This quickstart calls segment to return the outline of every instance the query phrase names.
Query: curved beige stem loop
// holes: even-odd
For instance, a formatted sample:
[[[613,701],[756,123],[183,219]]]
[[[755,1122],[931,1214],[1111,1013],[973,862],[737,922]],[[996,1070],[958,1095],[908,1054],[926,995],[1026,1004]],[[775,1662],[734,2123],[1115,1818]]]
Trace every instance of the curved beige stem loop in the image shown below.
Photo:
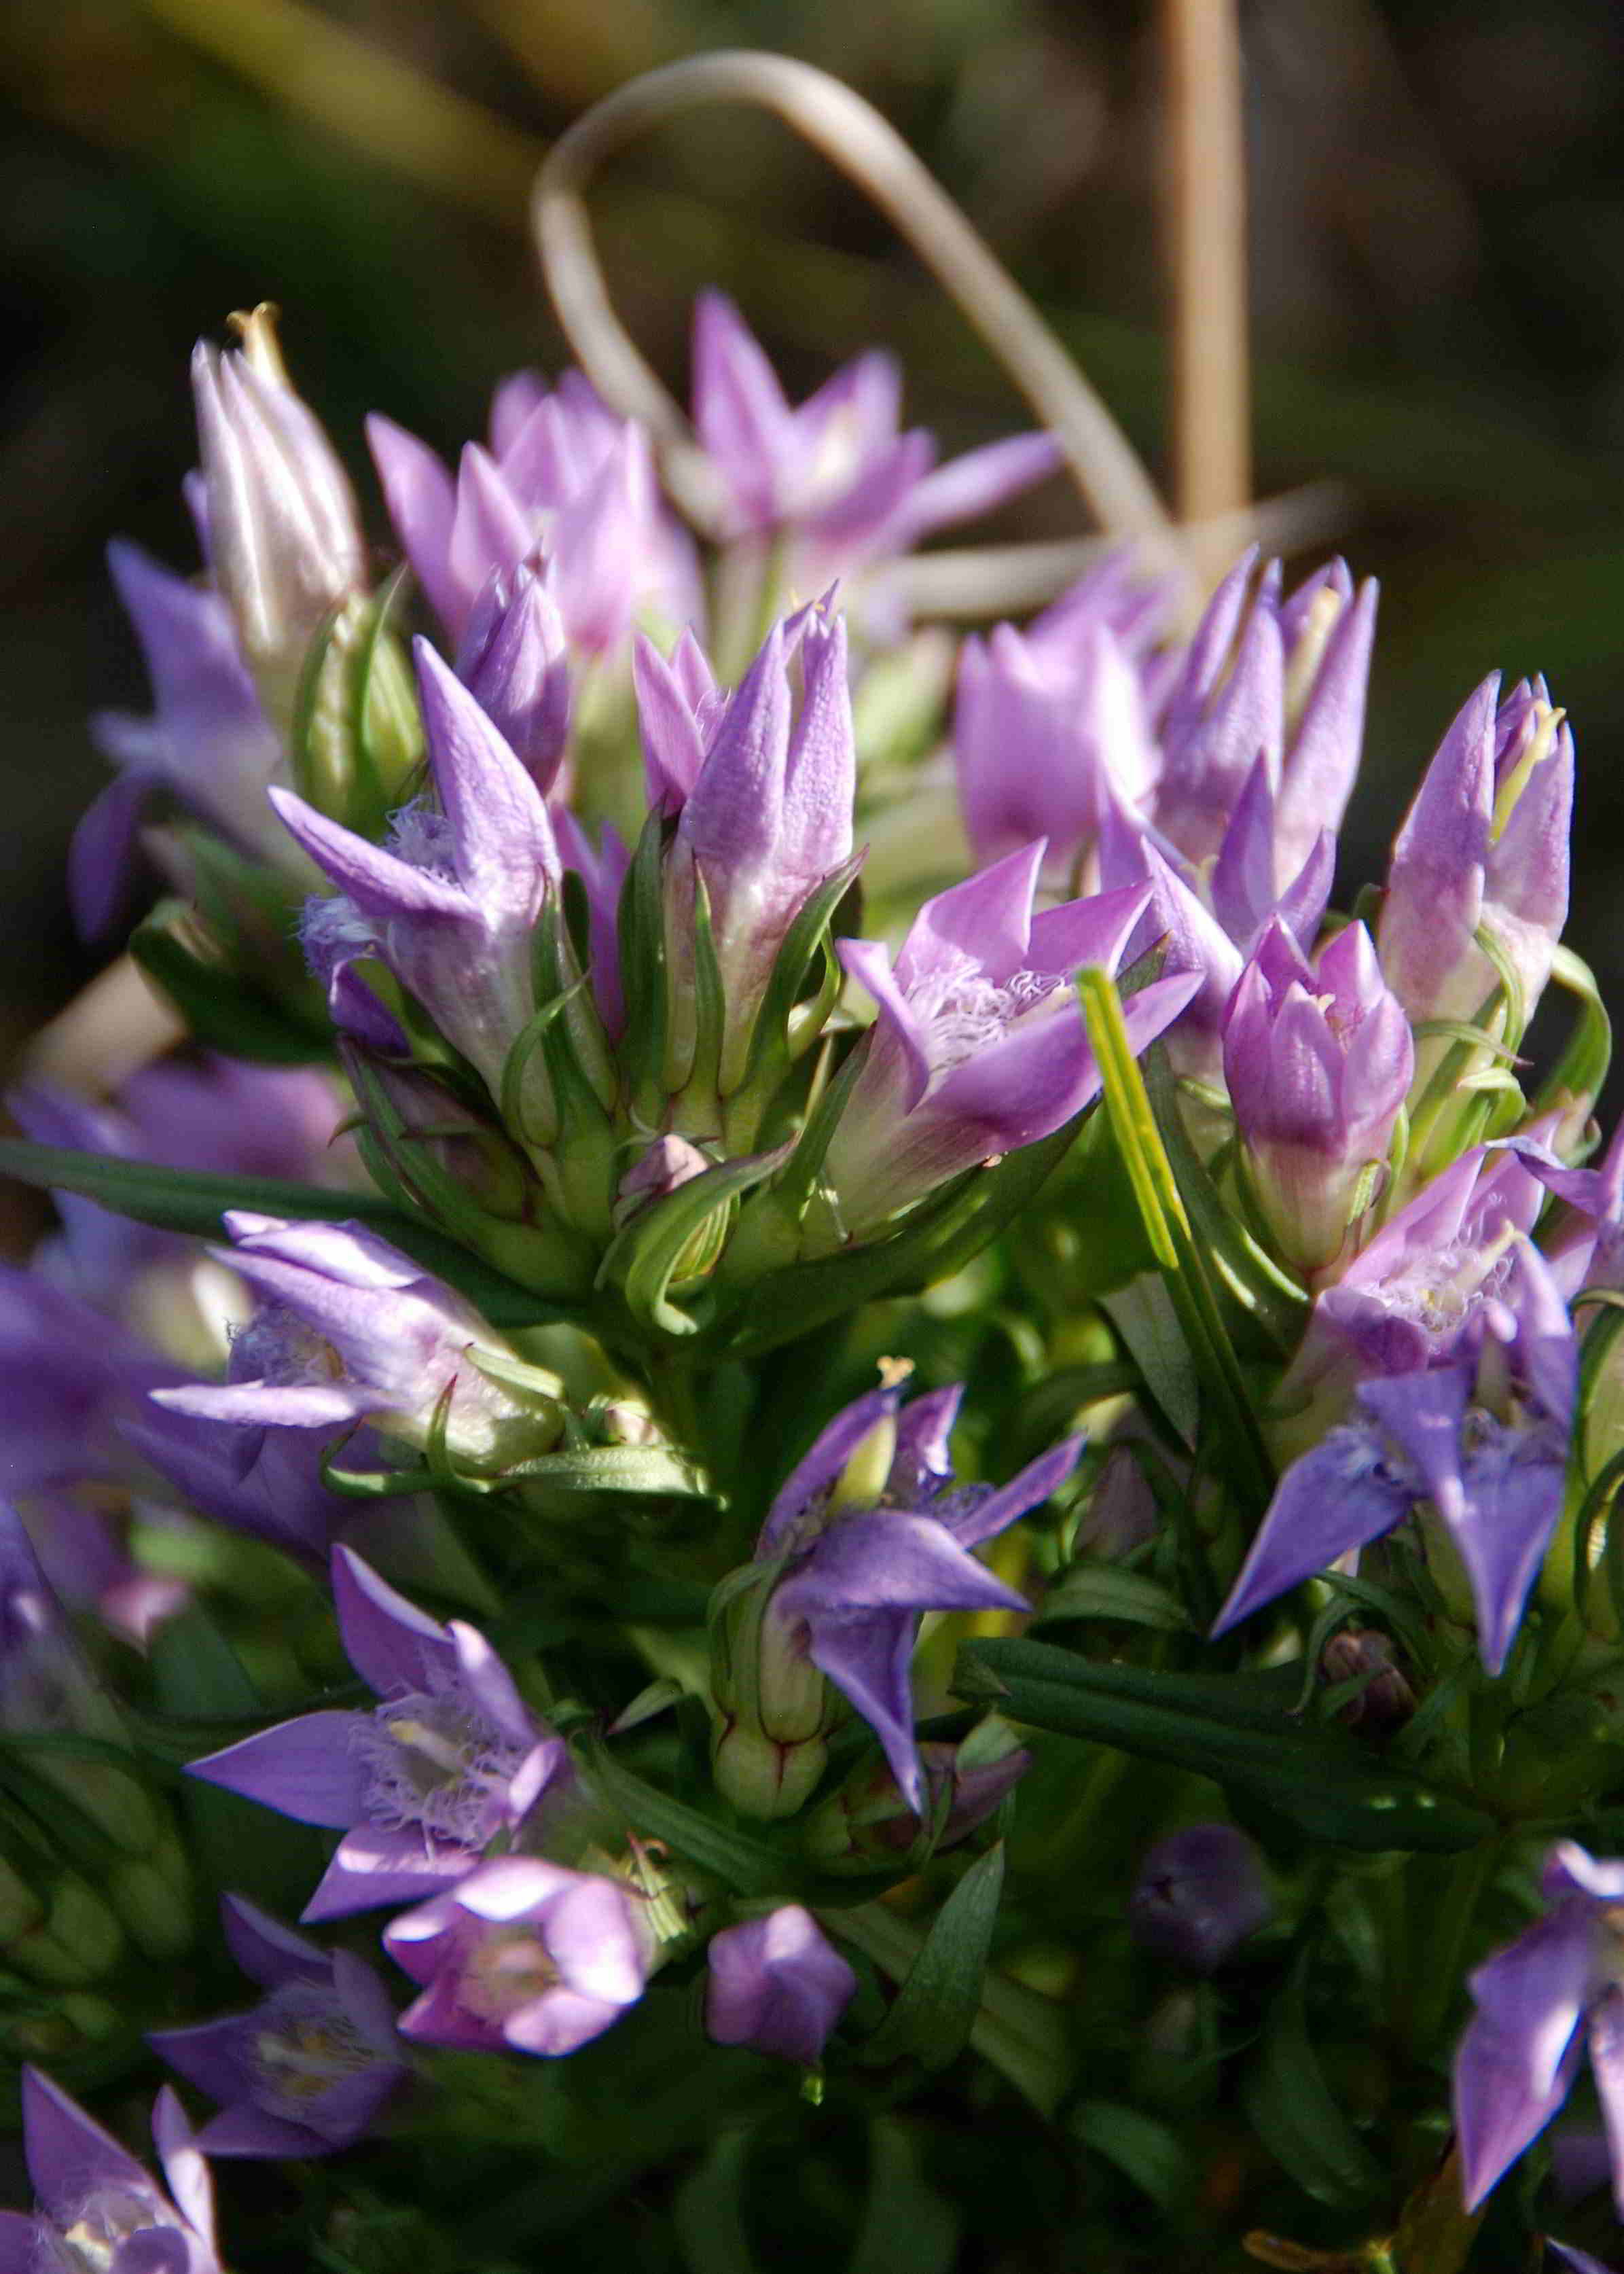
[[[766,52],[729,49],[660,67],[618,88],[583,117],[555,146],[537,176],[531,213],[544,272],[560,320],[589,377],[621,413],[641,419],[655,437],[669,486],[686,512],[707,532],[718,528],[719,501],[712,476],[683,413],[636,349],[612,307],[585,211],[584,191],[604,159],[637,134],[687,109],[716,102],[747,102],[775,114],[859,184],[883,211],[976,328],[1058,444],[1088,506],[1107,534],[1141,539],[1156,558],[1177,559],[1177,540],[1166,510],[1146,471],[1106,407],[1032,304],[904,140],[875,109],[840,81],[804,62]]]

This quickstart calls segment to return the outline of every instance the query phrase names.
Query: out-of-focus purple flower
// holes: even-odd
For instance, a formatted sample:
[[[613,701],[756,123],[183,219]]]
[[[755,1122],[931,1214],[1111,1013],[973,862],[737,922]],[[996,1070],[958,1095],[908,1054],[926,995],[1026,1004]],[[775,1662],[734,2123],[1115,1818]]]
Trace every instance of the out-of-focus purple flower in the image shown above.
[[[210,2175],[175,2093],[165,2086],[154,2105],[152,2127],[168,2194],[128,2152],[41,2071],[26,2067],[21,2074],[25,2152],[38,2207],[34,2216],[0,2210],[0,2274],[41,2274],[41,2270],[94,2268],[100,2274],[222,2274],[215,2240]]]
[[[1225,1822],[1192,1825],[1160,1841],[1145,1855],[1129,1904],[1130,1930],[1134,1941],[1150,1953],[1206,1974],[1214,1971],[1244,1940],[1269,1920],[1274,1909],[1255,1848],[1238,1830]]]
[[[474,606],[457,651],[457,674],[545,795],[553,791],[569,736],[572,698],[562,617],[544,576],[523,564],[510,574],[494,570]]]
[[[1101,965],[1113,973],[1151,894],[1141,885],[1033,912],[1044,849],[1041,840],[925,903],[893,964],[883,944],[847,939],[838,944],[841,961],[879,1005],[862,1066],[831,1138],[825,1166],[845,1232],[857,1236],[964,1170],[1050,1134],[1090,1101],[1101,1079],[1071,980],[1080,965]],[[1188,974],[1145,987],[1123,1006],[1132,1048],[1144,1050],[1191,999],[1198,981]]]
[[[902,1409],[899,1389],[886,1386],[853,1402],[830,1423],[777,1495],[756,1547],[756,1578],[723,1599],[713,1632],[714,1692],[719,1718],[713,1754],[718,1782],[745,1812],[769,1817],[794,1812],[822,1773],[824,1736],[834,1719],[820,1677],[827,1677],[874,1729],[908,1807],[921,1813],[926,1788],[914,1739],[909,1668],[918,1613],[927,1609],[1025,1609],[1025,1601],[969,1553],[1047,1500],[1074,1468],[1083,1441],[1071,1438],[1034,1461],[1006,1486],[953,1491],[946,1441],[962,1390],[931,1391]]]
[[[243,1276],[267,1306],[236,1340],[232,1382],[157,1390],[156,1402],[176,1412],[252,1428],[332,1429],[365,1419],[419,1447],[441,1428],[447,1450],[473,1466],[500,1470],[506,1461],[557,1439],[557,1417],[502,1388],[478,1367],[479,1354],[512,1357],[503,1340],[455,1293],[359,1224],[287,1223],[243,1211],[228,1211],[224,1220],[236,1245],[218,1256]]]
[[[899,373],[891,358],[870,351],[841,368],[806,403],[792,408],[766,356],[732,303],[717,291],[700,294],[695,313],[693,403],[695,430],[722,486],[733,536],[785,536],[793,540],[801,580],[819,584],[848,568],[906,551],[924,535],[987,512],[1057,469],[1061,456],[1051,437],[1034,433],[989,446],[936,469],[935,440],[922,430],[899,431]]]
[[[639,1914],[644,1899],[623,1883],[528,1857],[507,1856],[487,1863],[453,1888],[391,1922],[384,1935],[386,1949],[424,1991],[400,2020],[402,2034],[425,2042],[471,2050],[509,2049],[550,2058],[571,2052],[610,2027],[641,1996],[652,1954],[649,1929]]]
[[[1574,1841],[1562,1841],[1551,1850],[1541,1881],[1547,1913],[1517,1939],[1476,1970],[1469,1984],[1477,2009],[1458,2047],[1455,2067],[1455,2105],[1468,2210],[1476,2209],[1565,2103],[1588,2051],[1612,2145],[1613,2192],[1624,2215],[1624,2157],[1619,2147],[1624,2098],[1624,1992],[1619,1986],[1619,1916],[1624,1896],[1624,1862],[1598,1860]]]
[[[204,2155],[289,2157],[327,2154],[350,2145],[369,2132],[385,2104],[409,2074],[390,2002],[372,1969],[347,1951],[327,1953],[284,1927],[242,1897],[228,1895],[220,1907],[226,1940],[240,1968],[271,1994],[248,2013],[184,2028],[150,2032],[147,2042],[169,2067],[221,2105],[197,2136]]]
[[[724,1096],[737,1085],[758,1005],[779,948],[797,913],[817,885],[850,855],[856,766],[844,621],[815,607],[790,625],[777,624],[736,691],[719,710],[680,810],[667,870],[667,923],[673,945],[673,1030],[667,1050],[667,1081],[680,1088],[691,1063],[696,1017],[692,933],[695,878],[703,881],[727,1009],[718,1088]],[[798,659],[801,689],[797,702],[791,687],[791,659]],[[665,721],[650,712],[644,737],[663,733]],[[642,689],[651,685],[645,663]]]
[[[135,545],[116,542],[108,552],[112,578],[142,648],[155,703],[150,718],[102,712],[91,723],[96,744],[121,770],[94,800],[76,826],[69,855],[68,882],[76,922],[87,937],[109,930],[122,911],[134,834],[148,799],[164,791],[246,849],[286,868],[289,855],[265,800],[281,757],[281,746],[243,660],[230,613],[219,594],[167,571]]]
[[[1592,2256],[1551,2237],[1546,2237],[1547,2248],[1555,2253],[1564,2265],[1574,2270],[1572,2274],[1614,2274],[1614,2270],[1605,2266]]]
[[[235,620],[242,649],[274,712],[289,712],[307,646],[331,610],[362,588],[365,556],[353,494],[344,471],[316,418],[287,382],[267,311],[257,311],[242,325],[242,348],[223,354],[199,342],[192,364],[207,510],[207,547],[213,576]]]
[[[111,1103],[99,1104],[47,1083],[20,1085],[7,1093],[5,1103],[25,1133],[37,1142],[173,1167],[304,1180],[321,1172],[342,1118],[336,1092],[329,1080],[311,1070],[259,1066],[212,1054],[193,1064],[176,1058],[152,1065],[132,1076]],[[54,1195],[64,1229],[62,1239],[36,1253],[32,1262],[101,1308],[117,1309],[135,1273],[168,1259],[196,1254],[177,1237],[117,1216],[80,1195],[59,1191]]]
[[[1500,982],[1495,965],[1476,943],[1479,929],[1487,930],[1519,983],[1523,1019],[1530,1017],[1548,979],[1553,951],[1567,915],[1574,754],[1571,735],[1541,681],[1522,683],[1497,707],[1498,674],[1485,681],[1463,705],[1433,757],[1395,842],[1377,934],[1383,968],[1413,1021],[1438,1019],[1475,1021]],[[1417,1082],[1425,1083],[1452,1045],[1447,1036],[1431,1039],[1417,1054]],[[1515,1048],[1522,1028],[1507,1037]]]
[[[989,862],[1018,852],[1039,837],[1048,841],[1049,881],[1061,888],[1074,882],[1080,857],[1099,832],[1106,789],[1130,811],[1147,809],[1159,765],[1141,677],[1110,624],[1101,617],[1090,621],[1065,645],[1000,624],[986,639],[968,637],[961,651],[953,728],[953,751],[961,806],[970,842],[980,862]]]
[[[856,1974],[802,1906],[791,1904],[718,1932],[709,1943],[704,2024],[713,2041],[725,2045],[741,2045],[812,2068],[857,1987]]]
[[[1282,601],[1277,564],[1270,564],[1248,606],[1246,590],[1256,554],[1244,556],[1216,591],[1186,650],[1161,722],[1162,768],[1155,804],[1155,825],[1185,858],[1199,866],[1217,855],[1240,795],[1261,758],[1277,810],[1273,836],[1281,879],[1298,872],[1323,832],[1338,830],[1358,765],[1377,590],[1370,582],[1356,592],[1344,564],[1334,561]]]
[[[659,501],[646,434],[613,414],[580,374],[568,372],[550,393],[532,373],[517,374],[497,391],[489,445],[467,444],[455,479],[433,450],[381,416],[368,419],[368,436],[395,530],[432,605],[458,643],[490,576],[545,561],[569,642],[591,655],[619,647],[639,611],[649,609],[677,626],[697,619],[701,606],[693,547]]]
[[[1565,1303],[1538,1250],[1518,1234],[1501,1296],[1476,1308],[1461,1329],[1451,1358],[1421,1370],[1361,1382],[1356,1395],[1361,1418],[1335,1427],[1286,1472],[1213,1632],[1217,1635],[1312,1573],[1390,1531],[1420,1502],[1430,1501],[1464,1568],[1476,1614],[1480,1655],[1491,1674],[1500,1672],[1562,1507],[1577,1373],[1576,1345]]]
[[[1033,1756],[1003,1730],[998,1749],[989,1748],[980,1729],[962,1743],[925,1740],[916,1746],[926,1792],[923,1808],[917,1815],[908,1804],[887,1761],[866,1761],[806,1820],[801,1845],[821,1869],[836,1872],[863,1872],[901,1861],[921,1839],[922,1824],[936,1829],[933,1848],[938,1851],[955,1845],[994,1813],[1031,1766]]]
[[[1310,964],[1276,919],[1241,976],[1226,1015],[1223,1035],[1225,1079],[1261,1207],[1283,1254],[1302,1269],[1313,1270],[1331,1262],[1342,1247],[1360,1188],[1372,1166],[1382,1162],[1410,1082],[1415,1055],[1409,1025],[1399,1002],[1385,985],[1368,933],[1357,922],[1340,931]]]
[[[458,1620],[443,1628],[386,1585],[360,1558],[341,1546],[333,1558],[333,1585],[340,1632],[353,1667],[383,1702],[372,1712],[320,1711],[274,1727],[190,1764],[190,1773],[302,1821],[338,1829],[344,1834],[303,1918],[320,1921],[432,1893],[470,1873],[495,1834],[516,1825],[552,1787],[560,1789],[570,1775],[562,1741],[530,1713],[501,1662],[477,1630]]]
[[[118,1424],[139,1412],[149,1391],[184,1380],[184,1372],[75,1296],[25,1270],[0,1269],[0,1491],[19,1499],[49,1487],[121,1478],[129,1465]]]
[[[396,817],[392,847],[385,850],[332,821],[289,791],[274,791],[272,801],[292,835],[339,889],[340,898],[311,902],[305,932],[307,953],[329,990],[352,960],[378,954],[500,1096],[508,1052],[535,1009],[530,940],[548,889],[561,877],[555,838],[540,791],[479,705],[424,639],[415,648],[429,754],[442,810],[413,805]]]

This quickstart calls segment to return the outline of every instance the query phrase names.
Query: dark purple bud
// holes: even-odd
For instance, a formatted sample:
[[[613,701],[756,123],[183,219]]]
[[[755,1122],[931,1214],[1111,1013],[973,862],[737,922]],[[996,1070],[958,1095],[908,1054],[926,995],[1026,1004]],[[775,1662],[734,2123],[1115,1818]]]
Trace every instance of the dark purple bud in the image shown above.
[[[1154,1954],[1207,1973],[1214,1970],[1244,1939],[1268,1921],[1274,1907],[1253,1844],[1230,1825],[1208,1822],[1188,1826],[1157,1842],[1145,1857],[1129,1905],[1130,1928],[1134,1941]]]
[[[828,2037],[857,1989],[855,1972],[823,1934],[809,1912],[798,1905],[786,1905],[768,1916],[723,1931],[710,1942],[705,2027],[717,2044],[746,2046],[811,2067],[817,2063]]]

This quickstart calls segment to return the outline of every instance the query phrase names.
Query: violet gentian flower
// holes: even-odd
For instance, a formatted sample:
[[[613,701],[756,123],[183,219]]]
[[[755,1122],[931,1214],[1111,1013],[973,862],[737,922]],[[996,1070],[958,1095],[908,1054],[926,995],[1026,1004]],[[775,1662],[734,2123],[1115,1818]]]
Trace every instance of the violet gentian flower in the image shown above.
[[[706,2031],[718,2044],[745,2046],[810,2067],[817,2066],[825,2043],[857,1989],[857,1975],[802,1906],[792,1903],[718,1932],[709,1943],[705,2015]]]
[[[1577,1374],[1576,1345],[1565,1303],[1543,1260],[1524,1236],[1514,1234],[1502,1295],[1471,1312],[1447,1359],[1421,1370],[1361,1382],[1355,1396],[1359,1418],[1335,1427],[1284,1474],[1213,1632],[1216,1636],[1312,1573],[1392,1530],[1422,1502],[1431,1502],[1464,1570],[1475,1613],[1481,1658],[1492,1675],[1504,1666],[1526,1600],[1562,1510]]]
[[[545,559],[551,569],[553,591],[571,644],[596,655],[620,645],[638,613],[646,609],[678,626],[698,619],[701,605],[693,549],[659,501],[648,439],[643,430],[613,414],[580,374],[571,372],[550,393],[533,373],[518,373],[499,388],[492,409],[489,447],[466,445],[455,480],[435,452],[382,416],[368,419],[368,435],[392,521],[418,580],[455,641],[462,641],[479,595],[491,577]]]
[[[1413,1073],[1413,1043],[1403,1009],[1384,983],[1369,935],[1359,922],[1346,926],[1310,963],[1276,918],[1241,976],[1226,1014],[1223,1033],[1225,1081],[1262,1211],[1286,1258],[1311,1272],[1332,1261],[1343,1246],[1356,1207],[1375,1197],[1370,1173],[1382,1163]]]
[[[984,514],[1053,471],[1061,463],[1058,446],[1046,433],[1024,434],[986,447],[936,470],[935,440],[922,430],[899,431],[899,373],[891,358],[870,351],[839,370],[807,403],[792,409],[766,356],[732,303],[718,291],[701,293],[695,312],[693,404],[695,430],[724,491],[730,536],[786,536],[793,543],[794,581],[816,585],[850,567],[906,551],[926,534]]]
[[[385,1948],[424,1990],[399,2021],[402,2034],[426,2043],[470,2050],[513,2050],[551,2058],[573,2052],[609,2028],[641,1996],[652,1954],[650,1931],[641,1913],[645,1898],[620,1881],[515,1855],[488,1862],[453,1888],[391,1922],[384,1933]]]
[[[1476,1021],[1500,981],[1496,967],[1476,941],[1485,929],[1517,979],[1522,1019],[1530,1018],[1544,990],[1567,911],[1574,751],[1562,713],[1551,705],[1543,681],[1521,684],[1498,707],[1499,674],[1492,674],[1470,697],[1440,744],[1395,841],[1377,936],[1383,968],[1412,1020]],[[1417,1057],[1417,1082],[1423,1088],[1453,1043],[1441,1035],[1426,1042]],[[1505,1036],[1514,1049],[1521,1037],[1521,1026]]]
[[[572,699],[562,618],[545,577],[523,565],[509,574],[494,571],[477,599],[457,650],[457,674],[545,796],[554,790],[569,736]]]
[[[516,1364],[516,1354],[462,1299],[360,1224],[289,1223],[234,1209],[223,1217],[234,1247],[212,1252],[246,1279],[266,1306],[233,1344],[234,1381],[154,1391],[154,1401],[173,1412],[252,1428],[335,1429],[364,1419],[420,1448],[439,1432],[452,1457],[481,1471],[497,1471],[526,1454],[551,1449],[561,1427],[557,1378],[536,1370],[537,1396],[515,1395],[480,1370],[480,1354]]]
[[[878,1004],[878,1017],[863,1047],[866,1056],[831,1141],[823,1168],[845,1233],[857,1237],[964,1170],[1050,1134],[1096,1095],[1100,1079],[1071,980],[1081,965],[1100,965],[1113,973],[1151,894],[1142,885],[1033,912],[1045,849],[1041,840],[925,903],[895,960],[880,943],[846,939],[837,946],[842,963]],[[1188,1002],[1199,983],[1189,974],[1153,983],[1124,1003],[1124,1019],[1135,1052],[1147,1048]]]
[[[287,381],[268,310],[259,309],[241,322],[241,349],[222,354],[201,342],[193,354],[192,376],[207,509],[207,552],[214,582],[231,610],[244,655],[277,714],[289,712],[307,646],[331,611],[362,588],[365,558],[354,497],[345,473],[318,421]]]
[[[683,799],[667,868],[666,896],[673,999],[666,1072],[668,1087],[680,1089],[691,1066],[696,1019],[692,932],[695,877],[703,881],[727,1011],[718,1087],[726,1096],[740,1080],[756,1012],[785,935],[810,893],[850,855],[856,766],[844,621],[815,607],[790,624],[776,624],[737,690],[717,712],[701,761]],[[645,742],[659,746],[666,719],[651,712],[645,718]],[[798,703],[790,689],[791,657],[797,657],[801,687]],[[655,683],[645,661],[643,693]]]
[[[267,805],[266,794],[282,759],[282,748],[242,657],[231,614],[218,593],[166,570],[135,545],[115,542],[107,556],[113,580],[142,648],[155,704],[149,719],[104,712],[92,720],[94,740],[121,771],[94,799],[75,828],[68,861],[68,885],[75,918],[82,934],[95,938],[109,930],[121,914],[136,830],[148,801],[162,791],[221,831],[241,848],[286,870],[290,852]]]
[[[921,1814],[926,1788],[914,1734],[909,1668],[918,1612],[929,1609],[1026,1609],[1024,1600],[968,1553],[1041,1504],[1071,1474],[1083,1440],[1069,1439],[1030,1464],[1006,1486],[952,1491],[947,1439],[962,1391],[958,1387],[926,1394],[901,1409],[900,1390],[889,1385],[853,1402],[828,1425],[777,1495],[757,1541],[754,1563],[718,1589],[713,1612],[713,1690],[718,1717],[712,1753],[718,1783],[744,1812],[770,1817],[794,1812],[823,1773],[825,1736],[837,1713],[823,1679],[833,1683],[875,1731],[907,1806]]]
[[[1476,2209],[1565,2103],[1588,2052],[1611,2142],[1614,2197],[1624,2213],[1624,1994],[1619,1923],[1624,1895],[1624,1862],[1598,1860],[1575,1842],[1564,1840],[1550,1850],[1542,1878],[1547,1912],[1515,1941],[1477,1969],[1469,1983],[1477,2009],[1460,2044],[1455,2063],[1455,2104],[1468,2210]]]
[[[569,1774],[562,1742],[526,1708],[507,1670],[480,1634],[459,1620],[440,1627],[387,1585],[353,1552],[340,1547],[333,1557],[333,1586],[341,1637],[355,1669],[383,1702],[372,1711],[323,1710],[274,1727],[190,1764],[190,1773],[302,1821],[341,1830],[344,1835],[303,1916],[307,1922],[342,1916],[376,1905],[420,1896],[470,1872],[496,1834],[516,1825],[552,1786],[560,1788]]]
[[[971,846],[983,864],[1016,853],[1041,836],[1049,845],[1049,883],[1074,889],[1079,859],[1099,832],[1105,791],[1131,811],[1147,811],[1159,764],[1141,675],[1108,620],[1089,621],[1065,644],[1002,623],[984,640],[972,635],[964,643],[959,659],[952,741],[959,799]]]
[[[335,2152],[362,2138],[409,2073],[390,2002],[372,1968],[345,1950],[328,1953],[284,1927],[241,1896],[227,1895],[220,1906],[226,1940],[240,1968],[270,1994],[249,2013],[184,2028],[149,2032],[148,2044],[169,2067],[221,2105],[198,2135],[197,2146],[207,2156],[298,2157]]]
[[[554,834],[540,790],[478,704],[425,639],[414,644],[428,750],[442,812],[418,804],[397,815],[392,848],[382,849],[327,817],[291,792],[274,791],[272,802],[292,834],[343,897],[311,902],[306,922],[306,952],[328,988],[351,960],[377,954],[419,1001],[446,1037],[470,1058],[498,1097],[510,1048],[535,1010],[530,939],[549,888],[561,875]]]
[[[153,2105],[152,2130],[168,2189],[167,2195],[123,2147],[41,2072],[25,2067],[21,2084],[25,2151],[37,2203],[34,2216],[0,2210],[0,2274],[44,2274],[44,2270],[84,2268],[100,2274],[222,2274],[214,2235],[212,2186],[208,2172],[175,2093],[165,2086]]]
[[[1298,872],[1323,832],[1338,830],[1358,765],[1377,589],[1369,582],[1356,593],[1344,564],[1334,561],[1282,601],[1277,563],[1267,568],[1248,607],[1245,591],[1256,553],[1246,553],[1219,587],[1190,643],[1161,720],[1162,769],[1154,811],[1157,829],[1198,867],[1217,854],[1243,789],[1261,757],[1275,801],[1274,853],[1281,880]]]
[[[1205,1974],[1212,1972],[1247,1938],[1267,1922],[1274,1909],[1256,1849],[1242,1833],[1225,1822],[1192,1824],[1156,1842],[1144,1856],[1129,1904],[1130,1931],[1135,1943],[1154,1954]]]

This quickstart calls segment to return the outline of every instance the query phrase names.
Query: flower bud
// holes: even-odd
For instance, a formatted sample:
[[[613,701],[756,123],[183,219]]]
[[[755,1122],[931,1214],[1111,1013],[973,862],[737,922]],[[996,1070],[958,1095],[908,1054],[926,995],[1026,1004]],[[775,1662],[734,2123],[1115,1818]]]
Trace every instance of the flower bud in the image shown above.
[[[554,790],[571,729],[571,695],[564,626],[553,594],[536,570],[522,566],[509,576],[493,571],[476,605],[457,650],[456,673],[545,795]]]
[[[237,625],[240,642],[274,717],[289,716],[306,648],[329,611],[361,587],[365,554],[350,484],[319,424],[289,384],[274,337],[272,311],[264,305],[237,320],[242,347],[224,354],[199,343],[192,364],[212,568]]]
[[[913,1811],[884,1761],[866,1761],[808,1818],[803,1834],[804,1849],[819,1868],[836,1873],[857,1873],[905,1863],[936,1826],[930,1846],[938,1850],[956,1844],[994,1812],[1031,1765],[1032,1754],[1017,1744],[1012,1731],[995,1719],[960,1744],[926,1740],[918,1748],[927,1796],[922,1818]]]
[[[792,1815],[803,1804],[823,1773],[827,1757],[826,1736],[845,1711],[840,1700],[807,1653],[805,1635],[774,1610],[772,1599],[784,1566],[776,1562],[746,1569],[719,1588],[713,1604],[711,1630],[712,1694],[719,1719],[712,1746],[713,1774],[718,1789],[741,1813],[766,1818]]]
[[[1328,1639],[1321,1655],[1321,1674],[1327,1683],[1337,1684],[1369,1676],[1362,1690],[1340,1709],[1340,1718],[1350,1725],[1379,1729],[1395,1728],[1410,1719],[1417,1708],[1414,1691],[1396,1662],[1393,1645],[1386,1635],[1376,1630],[1347,1629]]]
[[[1242,975],[1226,1013],[1223,1038],[1225,1079],[1263,1211],[1283,1253],[1302,1269],[1316,1269],[1335,1259],[1368,1186],[1367,1172],[1383,1159],[1411,1079],[1415,1052],[1404,1012],[1385,984],[1370,937],[1361,924],[1349,925],[1309,965],[1283,926],[1275,920]]]
[[[1130,1930],[1135,1942],[1154,1955],[1184,1964],[1200,1973],[1211,1972],[1271,1916],[1274,1907],[1254,1847],[1240,1832],[1225,1823],[1192,1825],[1156,1843],[1145,1856],[1129,1905]]]
[[[818,2062],[825,2042],[857,1989],[857,1976],[801,1905],[785,1905],[764,1917],[748,1920],[716,1934],[710,1945],[705,2015],[707,2032],[718,2044],[743,2045],[811,2067]]]

